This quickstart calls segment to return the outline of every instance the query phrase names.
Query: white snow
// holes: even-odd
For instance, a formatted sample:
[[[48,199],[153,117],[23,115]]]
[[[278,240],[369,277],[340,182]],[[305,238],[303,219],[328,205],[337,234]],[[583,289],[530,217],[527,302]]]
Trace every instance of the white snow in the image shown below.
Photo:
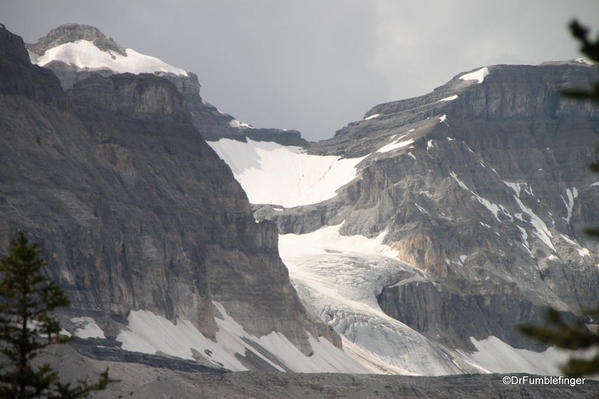
[[[522,240],[522,244],[523,246],[527,251],[531,257],[531,258],[535,258],[535,257],[531,250],[530,246],[528,242],[528,234],[525,229],[520,226],[516,226],[519,230],[521,234]]]
[[[102,329],[98,326],[93,318],[89,317],[76,317],[69,320],[74,323],[76,327],[74,334],[80,338],[100,338],[104,339],[105,335]]]
[[[441,121],[438,123],[446,123],[444,124],[448,125],[446,121],[447,121],[447,116],[448,115],[444,114],[443,115],[439,117],[439,121]]]
[[[392,142],[378,149],[377,152],[381,153],[385,153],[389,152],[406,147],[414,143],[414,139],[403,140],[401,139],[407,135],[403,135],[396,139],[395,138],[396,136],[392,137]]]
[[[566,207],[566,211],[567,215],[565,219],[567,223],[571,223],[570,222],[572,215],[574,203],[575,200],[578,196],[578,191],[574,186],[572,189],[568,188],[566,190],[566,194],[567,200],[562,196],[560,196]]]
[[[543,220],[532,211],[532,210],[525,206],[518,196],[514,195],[513,197],[523,212],[530,216],[530,222],[535,229],[534,234],[539,238],[550,248],[555,252],[557,252],[551,240],[552,234]],[[523,218],[520,220],[525,221]]]
[[[229,166],[248,196],[250,202],[257,204],[273,204],[288,207],[318,203],[331,198],[335,196],[337,190],[357,177],[356,166],[366,157],[354,158],[342,158],[338,156],[323,156],[306,154],[302,148],[293,146],[286,146],[272,142],[260,142],[249,139],[247,143],[229,139],[222,139],[218,141],[207,142]]]
[[[427,148],[426,146],[427,152],[430,148],[434,147],[433,140],[431,139],[430,138],[427,142]]]
[[[371,239],[360,235],[344,236],[339,233],[341,225],[324,227],[309,234],[287,234],[279,236],[279,250],[282,258],[289,270],[291,279],[306,307],[335,329],[342,336],[347,352],[356,359],[364,362],[372,367],[394,372],[434,375],[460,372],[457,367],[440,348],[423,336],[402,323],[388,316],[380,309],[376,297],[385,286],[394,284],[400,275],[404,277],[406,272],[413,276],[408,279],[419,279],[423,276],[422,272],[396,259],[397,252],[383,243],[384,231]]]
[[[234,128],[247,128],[254,129],[254,127],[250,124],[243,122],[238,121],[240,120],[234,119],[229,122],[229,125]]]
[[[567,236],[563,234],[561,234],[561,236],[564,240],[572,245],[579,247],[580,247],[580,243],[579,245],[578,243]]]
[[[454,95],[440,99],[438,102],[441,102],[452,101],[458,98],[458,94]]]
[[[580,57],[575,59],[575,62],[580,63],[591,66],[595,65],[595,63],[593,61],[586,57]]]
[[[487,338],[479,341],[472,337],[470,339],[477,351],[469,355],[474,361],[486,369],[490,372],[499,373],[526,373],[548,375],[561,375],[559,368],[559,364],[564,362],[569,356],[568,352],[559,350],[554,348],[549,348],[543,352],[536,352],[524,349],[516,349],[494,336],[490,336]]]
[[[84,40],[79,40],[74,42],[65,43],[47,50],[44,54],[40,56],[36,61],[38,65],[43,66],[53,61],[61,61],[67,64],[83,69],[95,70],[102,69],[109,69],[118,73],[124,73],[128,72],[136,74],[143,73],[151,73],[160,72],[186,76],[189,75],[184,70],[170,65],[157,58],[139,53],[131,49],[125,49],[126,57],[120,54],[109,50],[105,51],[101,50],[90,41]]]
[[[415,155],[414,155],[411,153],[413,152],[408,152],[407,155],[414,159],[415,161],[416,159]]]
[[[248,370],[235,355],[238,354],[243,356],[250,351],[277,370],[285,370],[260,352],[259,347],[264,348],[280,362],[293,371],[298,372],[336,372],[363,373],[369,370],[353,360],[341,350],[335,347],[325,339],[317,339],[308,334],[308,340],[314,352],[312,356],[306,356],[283,335],[274,331],[261,337],[251,335],[229,315],[220,303],[213,302],[221,316],[216,318],[218,328],[215,341],[207,338],[188,320],[178,320],[175,324],[165,318],[143,310],[130,312],[128,320],[128,330],[122,331],[117,337],[125,350],[154,354],[161,353],[186,359],[194,359],[194,349],[215,364],[233,371]]]
[[[490,201],[479,195],[473,191],[463,182],[459,179],[455,172],[451,171],[450,174],[453,179],[457,182],[459,186],[465,190],[469,191],[472,195],[474,199],[475,199],[492,213],[499,222],[501,222],[498,216],[500,211],[506,215],[510,216],[508,211],[501,205],[498,205]]]
[[[475,80],[479,83],[482,83],[487,75],[489,74],[489,71],[487,67],[484,67],[469,73],[467,73],[461,76],[460,77],[461,80]]]
[[[577,248],[578,255],[582,257],[586,256],[590,256],[590,251],[586,248],[579,248],[578,250]]]
[[[371,115],[367,117],[364,118],[364,120],[370,120],[376,118],[377,118],[381,115],[379,114],[375,114]]]

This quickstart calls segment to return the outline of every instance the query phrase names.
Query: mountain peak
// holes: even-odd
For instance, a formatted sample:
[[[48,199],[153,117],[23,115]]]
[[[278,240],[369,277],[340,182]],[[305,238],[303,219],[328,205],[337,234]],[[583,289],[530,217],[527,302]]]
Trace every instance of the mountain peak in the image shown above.
[[[66,43],[74,42],[80,40],[86,40],[91,42],[102,51],[113,51],[126,57],[125,49],[117,44],[112,38],[109,38],[97,28],[93,26],[74,23],[68,23],[59,26],[49,31],[46,35],[42,37],[34,44],[28,45],[28,49],[34,53],[40,55],[44,54],[47,50]]]

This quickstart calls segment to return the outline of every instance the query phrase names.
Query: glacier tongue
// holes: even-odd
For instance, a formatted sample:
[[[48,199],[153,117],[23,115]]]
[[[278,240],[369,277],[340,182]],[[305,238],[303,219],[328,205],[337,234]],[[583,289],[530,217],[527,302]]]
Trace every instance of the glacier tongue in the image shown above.
[[[338,233],[341,225],[325,227],[311,233],[300,235],[292,234],[280,235],[279,248],[282,259],[289,269],[292,281],[308,310],[317,314],[343,336],[345,344],[351,343],[346,350],[356,358],[384,372],[399,372],[407,374],[441,375],[464,372],[446,351],[403,323],[385,314],[378,305],[376,296],[381,292],[382,288],[403,278],[424,279],[424,274],[408,265],[393,258],[395,251],[382,243],[384,233],[372,239],[362,236],[343,236]]]

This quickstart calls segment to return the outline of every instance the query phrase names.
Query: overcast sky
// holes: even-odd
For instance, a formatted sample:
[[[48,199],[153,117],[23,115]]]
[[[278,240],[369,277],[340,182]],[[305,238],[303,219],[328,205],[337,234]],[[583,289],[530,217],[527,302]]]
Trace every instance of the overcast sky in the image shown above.
[[[597,23],[599,1],[595,0],[492,0],[439,0],[435,1],[369,0],[114,0],[91,1],[70,0],[0,0],[0,22],[31,43],[61,23],[72,22],[94,25],[123,46],[158,57],[171,64],[196,73],[202,85],[202,97],[223,111],[255,126],[299,129],[310,140],[332,137],[335,131],[351,121],[359,119],[375,104],[423,94],[442,84],[458,73],[484,65],[504,63],[534,64],[549,60],[573,59],[579,56],[577,45],[567,30],[567,23],[574,17],[587,24]]]

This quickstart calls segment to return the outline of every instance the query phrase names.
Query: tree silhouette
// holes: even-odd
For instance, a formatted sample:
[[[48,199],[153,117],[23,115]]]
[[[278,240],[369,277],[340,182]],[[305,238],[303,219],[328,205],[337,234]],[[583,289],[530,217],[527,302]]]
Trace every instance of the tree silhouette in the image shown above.
[[[560,348],[572,350],[595,350],[589,357],[582,357],[573,356],[561,367],[561,371],[567,376],[576,377],[599,374],[599,331],[592,331],[585,325],[588,320],[596,320],[599,316],[599,305],[595,308],[584,311],[584,316],[569,322],[564,321],[559,312],[554,309],[549,309],[547,316],[547,328],[528,324],[518,326],[519,330],[526,335],[540,342],[554,345]],[[587,56],[590,60],[599,63],[599,37],[594,41],[588,38],[589,30],[574,20],[570,25],[571,34],[581,43],[581,52]],[[584,101],[590,101],[599,103],[599,80],[588,90],[573,89],[563,90],[562,94],[569,98]],[[599,229],[593,227],[585,229],[585,233],[599,239]],[[599,173],[599,162],[595,161],[589,165],[590,170]],[[599,153],[599,147],[595,150]]]
[[[50,314],[56,308],[70,305],[70,301],[59,286],[52,281],[44,274],[43,269],[47,263],[39,256],[40,250],[36,244],[30,244],[23,233],[19,232],[15,241],[12,242],[7,255],[0,260],[0,351],[2,363],[0,371],[0,398],[20,399],[31,398],[67,399],[84,398],[93,392],[105,389],[108,384],[114,381],[109,378],[107,368],[96,382],[80,381],[75,385],[61,382],[58,373],[47,364],[35,367],[31,363],[48,345],[68,342],[71,338],[60,334],[61,328],[59,321]]]

